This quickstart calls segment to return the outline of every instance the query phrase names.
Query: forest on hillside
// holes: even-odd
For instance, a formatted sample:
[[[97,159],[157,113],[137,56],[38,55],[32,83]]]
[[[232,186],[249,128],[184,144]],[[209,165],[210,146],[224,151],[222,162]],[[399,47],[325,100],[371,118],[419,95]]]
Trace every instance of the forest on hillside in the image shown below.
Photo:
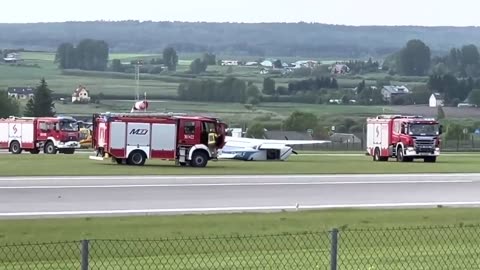
[[[217,54],[241,56],[285,56],[335,58],[354,58],[383,57],[400,49],[409,39],[421,39],[429,46],[433,54],[444,54],[454,47],[466,44],[480,44],[480,27],[442,27],[388,26],[367,26],[361,27],[307,23],[208,23],[123,21],[115,22],[95,21],[89,22],[40,23],[12,24],[0,24],[0,48],[7,49],[44,50],[55,51],[60,44],[66,42],[76,43],[85,38],[106,40],[112,52],[159,53],[166,47],[171,46],[181,53],[213,52]]]

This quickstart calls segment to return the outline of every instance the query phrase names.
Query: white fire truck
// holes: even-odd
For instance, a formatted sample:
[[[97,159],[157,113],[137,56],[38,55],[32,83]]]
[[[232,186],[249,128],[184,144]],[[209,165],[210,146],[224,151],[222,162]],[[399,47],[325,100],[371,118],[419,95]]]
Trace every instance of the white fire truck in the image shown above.
[[[180,166],[205,167],[209,160],[216,159],[218,150],[225,145],[226,125],[216,118],[196,116],[188,116],[184,114],[160,113],[105,113],[103,114],[94,114],[92,121],[93,125],[92,146],[97,152],[96,157],[91,156],[90,159],[102,160],[111,157],[115,163],[142,166],[149,159],[175,160]]]
[[[69,117],[12,117],[0,119],[0,149],[7,149],[14,154],[20,154],[23,150],[28,151],[33,154],[38,154],[41,150],[47,154],[56,154],[57,152],[67,154],[73,154],[77,148],[80,148],[79,137],[79,130],[75,120]]]
[[[422,159],[426,162],[435,162],[440,153],[440,136],[442,133],[442,126],[434,119],[420,116],[390,115],[380,115],[376,117],[367,119],[367,154],[373,157],[373,161],[388,161],[389,158],[393,157],[400,162],[410,162],[416,159]]]

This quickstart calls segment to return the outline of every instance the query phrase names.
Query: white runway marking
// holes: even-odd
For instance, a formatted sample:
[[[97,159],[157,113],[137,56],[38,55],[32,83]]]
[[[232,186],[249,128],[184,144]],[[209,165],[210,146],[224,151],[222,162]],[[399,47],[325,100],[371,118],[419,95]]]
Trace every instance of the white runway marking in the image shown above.
[[[332,182],[276,182],[254,183],[198,183],[192,184],[188,183],[182,184],[135,184],[113,185],[62,185],[54,186],[50,185],[44,186],[8,186],[0,187],[0,189],[65,189],[88,188],[133,188],[156,187],[198,187],[221,186],[279,186],[302,185],[353,185],[376,184],[420,184],[443,183],[472,183],[475,181],[469,180],[431,180],[419,181],[407,180],[403,181],[399,180],[397,181],[360,181]]]
[[[194,208],[150,209],[115,210],[74,211],[68,211],[22,212],[0,213],[0,217],[42,216],[58,216],[81,215],[94,215],[117,214],[144,214],[167,213],[188,213],[200,212],[204,213],[209,212],[227,212],[250,211],[300,210],[303,209],[321,209],[344,208],[362,208],[409,207],[429,207],[442,205],[443,206],[467,206],[480,205],[480,201],[475,201],[473,202],[427,202],[405,203],[390,203],[368,204],[349,204],[327,205],[311,205],[277,206],[244,207],[222,207],[200,208]]]
[[[311,175],[307,174],[303,175],[284,175],[286,174],[278,175],[203,175],[199,176],[195,175],[187,176],[180,176],[176,175],[164,176],[147,175],[139,176],[122,176],[120,175],[116,176],[112,175],[80,176],[29,176],[7,177],[0,177],[0,181],[39,181],[62,180],[187,180],[206,179],[210,180],[219,179],[250,179],[253,177],[256,179],[276,178],[277,179],[300,178],[320,179],[325,178],[347,178],[351,179],[356,178],[378,178],[393,177],[391,178],[400,177],[424,177],[424,179],[435,177],[480,177],[480,173],[414,173],[408,174],[339,174]]]

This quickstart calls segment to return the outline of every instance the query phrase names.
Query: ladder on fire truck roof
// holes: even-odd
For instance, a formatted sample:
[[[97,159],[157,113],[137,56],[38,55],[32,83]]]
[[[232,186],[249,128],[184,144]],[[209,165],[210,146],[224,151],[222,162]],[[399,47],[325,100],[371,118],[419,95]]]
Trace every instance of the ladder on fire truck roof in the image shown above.
[[[35,117],[26,117],[20,116],[22,117],[16,116],[10,116],[7,118],[0,118],[0,119],[5,120],[33,120],[37,118]]]
[[[379,119],[388,119],[405,118],[414,119],[423,118],[423,116],[407,115],[378,115],[378,116],[374,118]]]
[[[166,116],[183,116],[188,115],[185,113],[164,112],[163,113],[157,112],[159,113],[147,112],[135,112],[127,113],[129,112],[121,113],[117,113],[105,112],[107,113],[102,113],[98,114],[99,116],[116,117],[139,117],[137,116],[143,117],[147,117]]]

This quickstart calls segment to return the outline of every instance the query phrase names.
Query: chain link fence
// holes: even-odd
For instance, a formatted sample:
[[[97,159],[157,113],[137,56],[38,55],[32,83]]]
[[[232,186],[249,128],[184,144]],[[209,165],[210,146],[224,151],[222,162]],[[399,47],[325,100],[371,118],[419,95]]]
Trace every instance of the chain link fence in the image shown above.
[[[459,226],[379,229],[334,229],[330,231],[256,236],[241,236],[147,240],[89,240],[53,243],[9,245],[0,246],[0,269],[78,269],[82,270],[125,269],[327,269],[331,270],[348,269],[480,269],[480,226],[474,225]]]

